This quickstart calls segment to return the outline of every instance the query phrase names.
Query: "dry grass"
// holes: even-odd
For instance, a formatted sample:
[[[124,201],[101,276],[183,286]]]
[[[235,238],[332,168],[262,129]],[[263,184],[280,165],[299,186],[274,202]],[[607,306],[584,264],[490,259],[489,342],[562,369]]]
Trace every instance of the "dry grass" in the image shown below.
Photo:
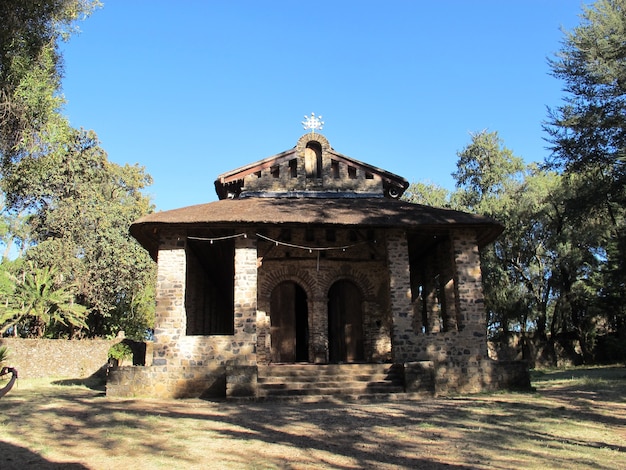
[[[626,369],[621,367],[534,372],[534,393],[502,393],[444,399],[407,400],[384,403],[236,403],[177,400],[113,399],[105,397],[101,388],[88,383],[22,380],[0,403],[0,469],[49,468],[103,469],[126,468],[312,469],[317,468],[353,469],[362,468],[393,469],[399,468],[464,469],[574,468],[605,469],[626,468]]]

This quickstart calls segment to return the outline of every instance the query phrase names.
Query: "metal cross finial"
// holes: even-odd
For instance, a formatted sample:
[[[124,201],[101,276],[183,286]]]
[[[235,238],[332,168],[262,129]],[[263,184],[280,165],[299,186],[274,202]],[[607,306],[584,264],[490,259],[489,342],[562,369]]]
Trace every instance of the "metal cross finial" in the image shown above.
[[[303,124],[304,129],[311,129],[314,134],[316,129],[320,130],[323,129],[324,122],[321,120],[322,116],[316,117],[314,113],[311,113],[310,117],[305,115],[305,121],[302,121],[302,126]]]

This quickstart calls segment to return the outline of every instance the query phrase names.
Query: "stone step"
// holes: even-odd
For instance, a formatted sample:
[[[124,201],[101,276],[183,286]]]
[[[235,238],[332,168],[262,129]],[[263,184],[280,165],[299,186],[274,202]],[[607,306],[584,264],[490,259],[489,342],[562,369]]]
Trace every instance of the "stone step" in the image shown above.
[[[281,364],[259,365],[259,370],[268,371],[285,371],[293,373],[331,373],[372,372],[385,372],[395,370],[401,370],[402,365],[394,364],[329,364],[291,363],[289,364]]]
[[[385,374],[365,374],[349,376],[341,376],[326,374],[312,376],[306,375],[281,375],[263,376],[259,375],[258,379],[258,383],[281,383],[286,381],[295,382],[311,383],[328,382],[337,382],[341,383],[350,382],[377,382],[392,381],[402,383],[402,376],[392,376]]]
[[[390,387],[389,385],[383,387],[375,387],[371,388],[363,387],[348,387],[323,389],[311,388],[296,388],[298,389],[288,388],[279,390],[275,390],[259,389],[259,397],[264,398],[272,397],[307,396],[355,396],[383,394],[404,393],[403,387],[399,386]]]
[[[403,388],[403,384],[385,381],[369,381],[365,382],[351,381],[347,382],[341,381],[307,382],[265,382],[258,382],[267,390],[298,389],[304,389],[308,388],[315,389],[337,389],[339,390],[343,388],[382,388],[386,387],[391,388]]]
[[[260,398],[317,397],[348,396],[356,397],[378,395],[386,395],[404,392],[403,370],[401,366],[395,366],[388,364],[337,364],[325,365],[303,364],[274,364],[267,366],[259,366],[258,371],[258,392]]]

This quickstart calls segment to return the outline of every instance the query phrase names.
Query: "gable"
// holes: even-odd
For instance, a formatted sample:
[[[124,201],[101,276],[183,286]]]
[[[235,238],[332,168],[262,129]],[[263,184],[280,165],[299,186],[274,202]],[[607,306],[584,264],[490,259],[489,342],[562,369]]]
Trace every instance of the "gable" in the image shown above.
[[[409,185],[408,181],[402,177],[338,153],[330,145],[327,139],[322,134],[308,133],[301,137],[294,148],[281,153],[220,175],[214,182],[219,199],[246,197],[382,197],[399,198]]]

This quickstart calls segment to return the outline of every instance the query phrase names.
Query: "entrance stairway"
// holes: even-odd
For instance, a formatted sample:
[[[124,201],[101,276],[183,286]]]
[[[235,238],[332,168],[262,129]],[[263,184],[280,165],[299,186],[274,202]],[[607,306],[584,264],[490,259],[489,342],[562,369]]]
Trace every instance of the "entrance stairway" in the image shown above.
[[[404,374],[402,365],[396,364],[332,364],[328,365],[306,364],[274,364],[258,367],[258,397],[262,399],[287,398],[304,400],[308,399],[345,398],[361,399],[366,398],[382,398],[404,392]]]

